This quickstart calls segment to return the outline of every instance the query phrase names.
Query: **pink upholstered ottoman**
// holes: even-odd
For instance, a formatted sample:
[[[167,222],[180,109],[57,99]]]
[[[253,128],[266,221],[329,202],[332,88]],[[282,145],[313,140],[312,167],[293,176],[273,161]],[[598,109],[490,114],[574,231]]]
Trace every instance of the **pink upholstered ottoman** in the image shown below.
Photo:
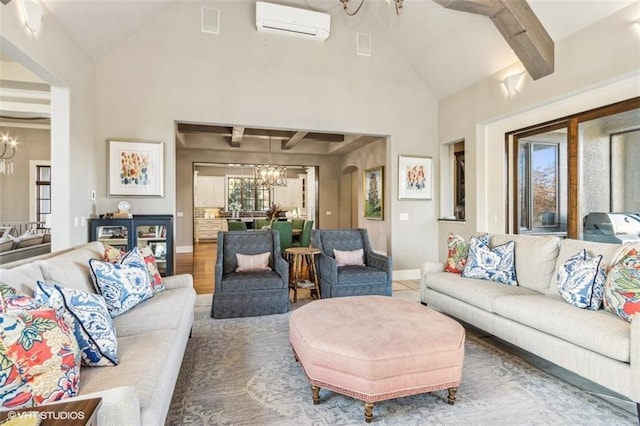
[[[418,303],[405,301],[385,296],[353,296],[314,301],[293,311],[290,316],[290,343],[311,384],[314,405],[319,403],[319,389],[324,388],[362,400],[365,404],[365,421],[370,422],[373,416],[373,404],[379,401],[444,389],[448,389],[448,403],[453,404],[461,380],[464,354],[465,331],[459,323]]]

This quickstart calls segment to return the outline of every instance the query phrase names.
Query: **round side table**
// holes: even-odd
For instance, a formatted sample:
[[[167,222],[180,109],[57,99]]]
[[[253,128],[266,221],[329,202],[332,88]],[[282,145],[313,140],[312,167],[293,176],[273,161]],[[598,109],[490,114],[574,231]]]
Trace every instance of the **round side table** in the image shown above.
[[[300,288],[309,288],[314,287],[318,298],[321,298],[318,277],[315,262],[315,255],[321,252],[320,248],[308,247],[290,247],[284,251],[293,258],[293,272],[289,282],[289,288],[293,290],[294,294],[293,302],[297,303],[297,290]],[[310,285],[305,285],[307,282],[301,279],[303,261],[306,261],[309,269]]]

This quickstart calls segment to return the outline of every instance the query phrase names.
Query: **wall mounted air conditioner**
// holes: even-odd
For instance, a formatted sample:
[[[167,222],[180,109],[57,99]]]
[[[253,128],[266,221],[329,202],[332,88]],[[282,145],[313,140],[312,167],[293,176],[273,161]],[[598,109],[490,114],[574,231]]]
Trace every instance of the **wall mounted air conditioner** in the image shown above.
[[[256,22],[257,30],[261,31],[306,38],[322,41],[326,40],[329,36],[330,32],[330,14],[324,13],[258,1],[256,3]]]

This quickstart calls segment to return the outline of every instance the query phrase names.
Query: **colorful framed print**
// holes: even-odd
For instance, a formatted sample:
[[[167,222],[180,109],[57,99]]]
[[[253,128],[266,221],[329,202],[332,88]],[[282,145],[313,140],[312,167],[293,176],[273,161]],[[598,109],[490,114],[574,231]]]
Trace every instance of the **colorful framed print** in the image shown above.
[[[398,196],[399,200],[408,200],[412,199],[423,200],[428,200],[432,199],[432,186],[433,182],[432,161],[432,157],[403,156],[399,156],[398,179]]]
[[[164,144],[160,142],[109,139],[108,144],[108,196],[145,196],[164,197],[164,192],[164,154]]]
[[[379,220],[383,220],[384,183],[383,182],[383,166],[379,166],[364,171],[363,182],[364,180],[364,216],[366,219]]]

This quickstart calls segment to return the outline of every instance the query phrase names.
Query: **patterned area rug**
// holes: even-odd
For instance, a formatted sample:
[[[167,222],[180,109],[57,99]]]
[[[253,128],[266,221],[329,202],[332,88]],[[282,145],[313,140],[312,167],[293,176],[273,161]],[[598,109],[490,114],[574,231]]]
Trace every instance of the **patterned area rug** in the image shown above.
[[[236,319],[215,320],[209,317],[210,307],[198,305],[192,337],[189,342],[167,420],[166,425],[354,425],[364,424],[363,402],[324,390],[320,392],[321,403],[313,406],[310,387],[300,366],[293,357],[288,340],[288,314]],[[634,416],[539,370],[468,332],[467,337],[463,381],[457,394],[457,402],[452,406],[446,403],[446,390],[380,402],[374,406],[372,424],[389,425],[637,425],[637,420]]]

